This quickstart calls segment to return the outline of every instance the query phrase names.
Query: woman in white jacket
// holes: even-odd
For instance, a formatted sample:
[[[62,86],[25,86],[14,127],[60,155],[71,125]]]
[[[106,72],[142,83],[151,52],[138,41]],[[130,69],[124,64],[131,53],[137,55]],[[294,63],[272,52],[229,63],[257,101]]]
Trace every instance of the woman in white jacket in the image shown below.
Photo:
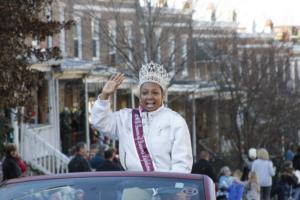
[[[93,126],[102,132],[110,136],[119,140],[119,155],[120,161],[125,170],[132,171],[164,171],[190,173],[192,166],[192,154],[190,136],[186,122],[179,114],[164,106],[163,101],[168,81],[168,74],[161,64],[150,63],[142,66],[139,74],[140,104],[139,108],[135,109],[124,109],[114,112],[111,111],[109,97],[118,87],[124,79],[123,74],[117,74],[108,81],[104,86],[101,93],[95,103],[92,110],[92,120]]]
[[[253,162],[251,171],[256,173],[259,178],[260,192],[260,196],[261,200],[270,200],[271,189],[272,183],[272,178],[275,174],[275,169],[272,162],[269,158],[269,154],[267,150],[263,148],[262,148],[257,151],[257,159]]]

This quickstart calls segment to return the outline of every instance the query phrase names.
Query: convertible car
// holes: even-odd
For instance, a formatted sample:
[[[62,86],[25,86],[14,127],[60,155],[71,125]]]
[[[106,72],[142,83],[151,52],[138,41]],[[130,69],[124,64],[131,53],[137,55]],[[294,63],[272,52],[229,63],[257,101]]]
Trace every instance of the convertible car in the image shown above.
[[[56,175],[52,175],[34,176],[9,180],[0,184],[0,199],[7,200],[215,200],[215,187],[213,182],[208,176],[202,175],[175,173],[149,172],[86,172],[82,173],[72,173]]]

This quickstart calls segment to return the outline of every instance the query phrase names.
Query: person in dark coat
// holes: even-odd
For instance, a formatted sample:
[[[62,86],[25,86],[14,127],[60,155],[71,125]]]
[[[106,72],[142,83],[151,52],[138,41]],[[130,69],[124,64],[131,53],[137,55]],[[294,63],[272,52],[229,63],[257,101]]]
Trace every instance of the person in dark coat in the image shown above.
[[[91,171],[91,167],[90,167],[89,163],[85,157],[86,155],[86,147],[85,143],[81,142],[78,142],[76,146],[76,153],[74,157],[71,160],[68,165],[69,172],[86,172]]]
[[[2,167],[3,177],[3,181],[6,180],[21,177],[21,170],[18,164],[17,155],[17,149],[15,145],[16,144],[9,143],[11,144],[7,144],[5,148],[5,152],[6,156],[4,161],[3,162]]]
[[[298,179],[294,173],[292,172],[294,171],[292,162],[290,161],[284,161],[283,166],[283,168],[280,173],[280,178],[279,182],[274,188],[274,193],[277,193],[277,198],[281,200],[285,200],[294,199],[298,200],[298,198],[293,198],[293,188],[297,185],[298,181]]]
[[[247,181],[249,177],[249,174],[252,168],[252,164],[257,157],[257,153],[255,148],[250,148],[248,152],[248,156],[247,157],[243,157],[244,163],[243,171],[241,179],[241,181]]]
[[[109,149],[105,151],[104,154],[105,159],[104,163],[100,164],[96,169],[96,171],[121,171],[122,169],[115,161],[114,163],[115,153],[113,149]]]
[[[193,165],[192,172],[194,174],[204,174],[208,176],[215,182],[216,180],[216,176],[214,172],[213,168],[209,162],[210,156],[208,152],[203,150],[203,151],[200,152],[200,159]]]
[[[99,146],[97,145],[91,145],[91,155],[92,155],[90,160],[89,161],[90,165],[93,170],[96,170],[97,166],[98,166],[103,163],[104,163],[105,160],[103,156],[102,157],[102,153]]]
[[[300,170],[300,146],[298,146],[297,149],[297,151],[293,158],[292,163],[293,161],[293,168],[296,170]]]

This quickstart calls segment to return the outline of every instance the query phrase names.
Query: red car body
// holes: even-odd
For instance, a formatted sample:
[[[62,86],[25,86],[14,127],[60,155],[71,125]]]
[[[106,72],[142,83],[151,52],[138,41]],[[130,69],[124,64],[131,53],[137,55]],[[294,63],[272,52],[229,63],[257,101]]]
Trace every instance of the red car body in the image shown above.
[[[80,199],[93,200],[106,199],[104,200],[132,199],[147,199],[149,196],[151,199],[173,199],[204,200],[215,200],[215,186],[211,179],[205,175],[161,172],[85,172],[83,173],[72,173],[56,175],[51,175],[33,176],[9,180],[1,184],[0,189],[0,199],[11,200],[42,200],[46,199],[53,200],[78,200]],[[141,195],[144,197],[137,197]]]

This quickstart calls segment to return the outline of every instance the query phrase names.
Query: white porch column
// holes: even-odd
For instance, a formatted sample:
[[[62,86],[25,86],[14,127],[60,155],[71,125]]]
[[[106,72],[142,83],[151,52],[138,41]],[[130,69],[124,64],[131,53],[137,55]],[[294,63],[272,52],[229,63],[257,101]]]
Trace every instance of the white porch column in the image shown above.
[[[47,73],[47,76],[46,76],[48,84],[48,102],[49,114],[48,118],[49,122],[48,123],[52,125],[54,125],[55,121],[55,116],[54,114],[55,110],[54,110],[55,105],[54,101],[55,103],[55,89],[53,77],[50,73]],[[52,145],[52,140],[51,143]]]
[[[89,108],[88,103],[89,105],[88,98],[88,83],[86,78],[84,79],[85,89],[85,116],[86,132],[86,139],[87,149],[90,149],[90,139],[89,124]]]
[[[48,97],[49,117],[49,123],[52,127],[53,133],[55,135],[49,135],[46,137],[51,138],[51,141],[47,141],[52,145],[57,149],[60,149],[60,132],[59,113],[59,96],[58,89],[59,91],[58,84],[58,79],[56,78],[55,77],[53,72],[49,72],[51,73],[47,74],[48,86]]]
[[[196,160],[197,156],[197,149],[196,147],[197,143],[196,139],[197,141],[196,132],[196,114],[195,97],[195,90],[192,95],[192,147],[194,160]]]
[[[132,108],[135,108],[135,100],[134,91],[132,90],[134,90],[131,86],[131,100]]]
[[[17,147],[18,150],[19,148],[19,151],[22,157],[24,157],[25,153],[25,145],[24,147],[25,141],[25,125],[23,121],[24,121],[24,117],[23,119],[24,113],[24,107],[22,107],[18,108],[18,109],[21,114],[21,117],[19,122],[18,123],[18,130],[15,132],[17,132],[16,137],[14,140]],[[20,135],[20,139],[19,137]]]
[[[59,105],[59,81],[58,79],[54,79],[55,87],[55,102],[53,110],[54,110],[54,126],[57,133],[56,136],[56,141],[58,141],[56,145],[57,145],[56,148],[60,150],[61,150],[60,127],[60,117],[59,112],[60,114]]]
[[[17,109],[15,108],[13,109],[11,109],[10,116],[11,120],[11,124],[13,129],[14,135],[13,133],[14,142],[18,148],[19,146],[19,128],[17,118],[16,119],[17,115],[16,116],[17,112]]]

